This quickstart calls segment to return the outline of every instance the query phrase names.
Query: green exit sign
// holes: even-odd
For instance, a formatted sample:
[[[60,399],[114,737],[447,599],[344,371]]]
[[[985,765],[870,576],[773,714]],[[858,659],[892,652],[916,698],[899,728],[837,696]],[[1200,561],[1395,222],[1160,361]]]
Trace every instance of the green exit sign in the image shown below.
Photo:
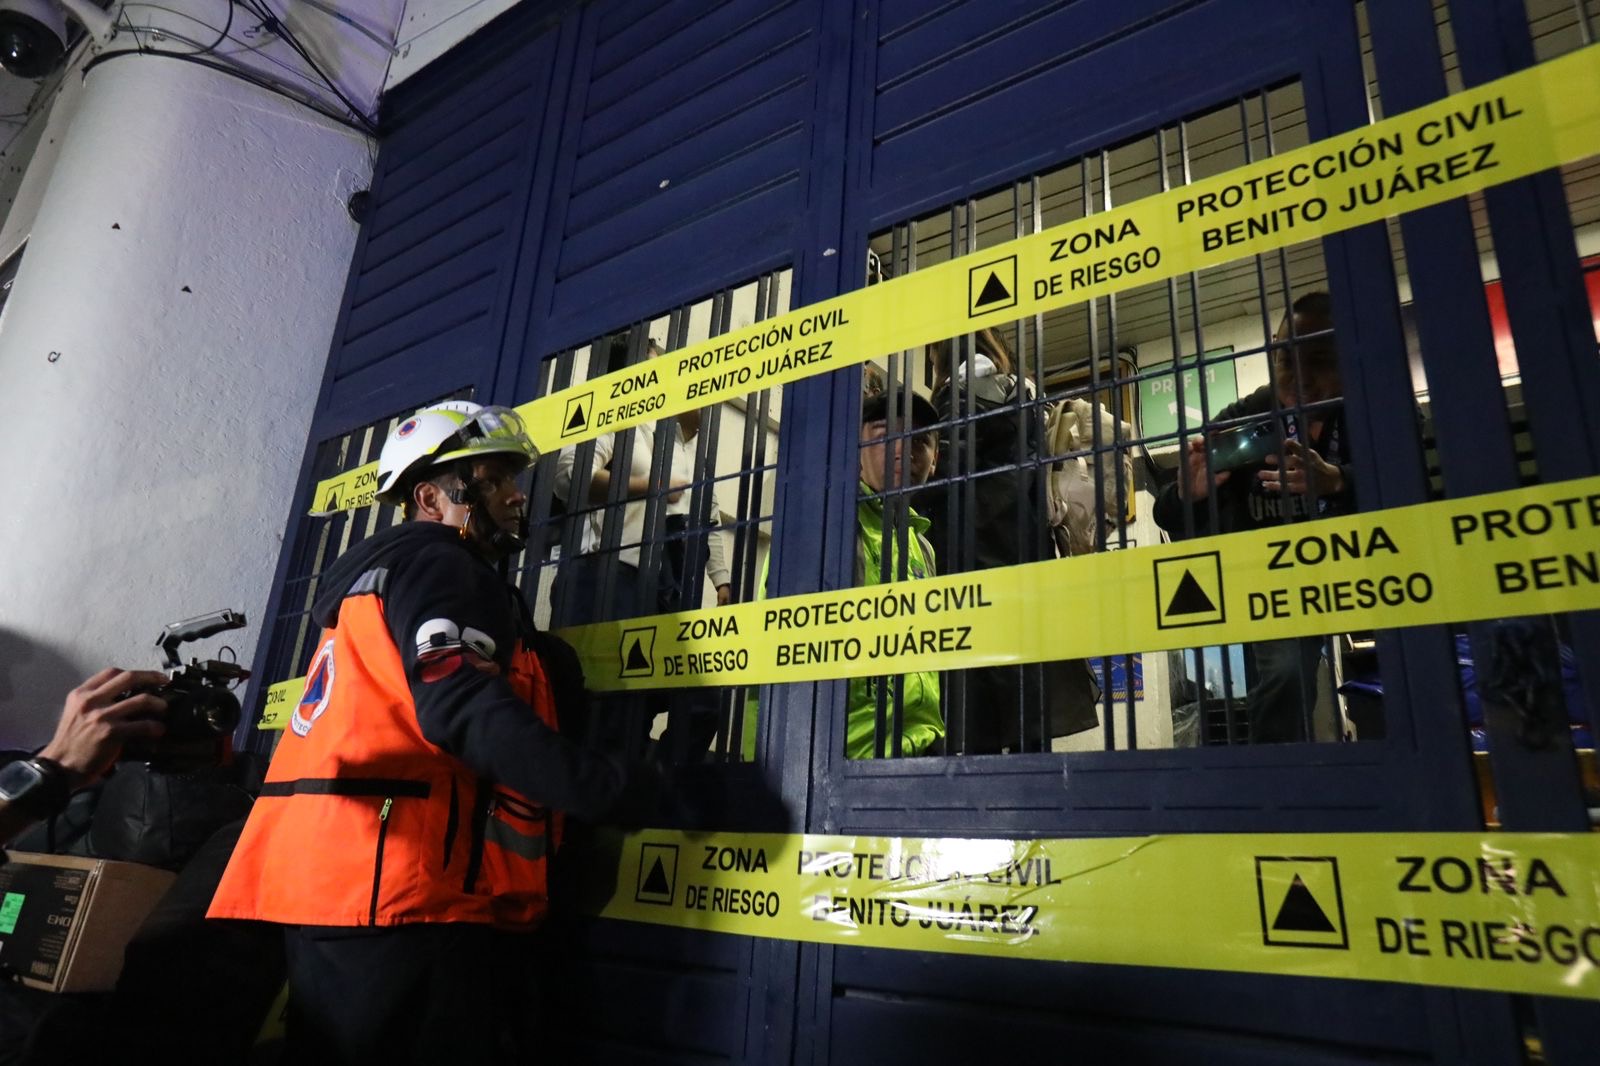
[[[1149,368],[1157,373],[1139,381],[1141,421],[1140,432],[1146,438],[1175,437],[1179,426],[1178,377],[1170,362]],[[1231,354],[1234,349],[1230,346],[1206,352],[1206,413],[1213,421],[1224,407],[1238,398],[1237,376],[1234,361],[1230,359],[1209,362],[1214,358]],[[1182,370],[1182,391],[1186,428],[1193,432],[1202,425],[1200,369],[1190,364]],[[1166,443],[1151,440],[1150,447],[1163,447]]]

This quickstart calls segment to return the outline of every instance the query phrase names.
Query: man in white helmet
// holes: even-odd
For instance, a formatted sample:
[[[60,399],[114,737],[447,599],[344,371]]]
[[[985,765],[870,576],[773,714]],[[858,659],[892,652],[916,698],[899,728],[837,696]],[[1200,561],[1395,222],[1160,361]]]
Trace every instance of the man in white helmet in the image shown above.
[[[321,579],[313,616],[323,629],[303,696],[277,749],[263,788],[211,906],[210,917],[263,920],[286,926],[291,991],[288,1038],[293,1062],[500,1062],[507,1028],[529,1018],[529,936],[547,913],[547,859],[560,841],[563,814],[635,824],[650,819],[663,795],[654,769],[622,763],[561,736],[586,709],[581,669],[571,647],[535,629],[524,601],[492,565],[521,547],[524,499],[515,479],[537,455],[514,411],[454,401],[417,411],[391,432],[379,463],[379,499],[404,508],[407,521],[356,544]]]

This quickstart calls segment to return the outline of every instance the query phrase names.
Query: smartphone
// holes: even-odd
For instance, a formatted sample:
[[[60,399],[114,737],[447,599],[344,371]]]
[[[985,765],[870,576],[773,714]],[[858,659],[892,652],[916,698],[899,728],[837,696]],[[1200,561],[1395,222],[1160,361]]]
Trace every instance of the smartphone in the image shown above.
[[[1276,426],[1269,422],[1259,422],[1234,427],[1215,433],[1207,439],[1211,450],[1213,471],[1224,471],[1261,466],[1267,456],[1280,451],[1279,435]]]

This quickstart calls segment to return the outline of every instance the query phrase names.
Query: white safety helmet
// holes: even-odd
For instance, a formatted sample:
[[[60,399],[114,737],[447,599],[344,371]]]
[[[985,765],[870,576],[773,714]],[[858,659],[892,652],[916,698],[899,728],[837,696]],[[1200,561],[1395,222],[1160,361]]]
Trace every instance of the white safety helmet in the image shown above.
[[[538,458],[538,451],[527,435],[523,421],[514,410],[501,406],[484,406],[468,401],[447,401],[421,409],[398,424],[386,440],[378,462],[377,500],[400,507],[405,502],[402,488],[409,472],[458,460],[496,454],[508,455],[517,460],[518,471],[525,468]]]

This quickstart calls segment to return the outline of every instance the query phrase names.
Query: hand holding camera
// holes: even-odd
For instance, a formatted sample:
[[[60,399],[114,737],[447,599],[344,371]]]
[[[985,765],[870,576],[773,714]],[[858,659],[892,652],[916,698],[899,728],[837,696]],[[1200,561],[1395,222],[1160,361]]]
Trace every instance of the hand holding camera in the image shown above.
[[[156,644],[163,653],[166,672],[107,667],[69,693],[53,739],[38,756],[61,766],[74,790],[103,775],[117,759],[160,760],[175,756],[184,745],[209,745],[232,732],[239,722],[241,708],[230,687],[250,673],[233,662],[195,659],[185,666],[176,652],[180,644],[246,625],[243,614],[226,610],[172,624],[164,629]]]
[[[248,622],[241,612],[224,610],[167,625],[156,641],[166,672],[156,687],[147,691],[165,704],[164,730],[158,742],[135,741],[125,746],[122,758],[158,762],[174,759],[181,763],[184,746],[213,747],[215,741],[232,733],[241,719],[241,708],[231,686],[249,677],[251,672],[232,661],[194,659],[185,666],[177,650],[184,643],[209,637],[229,630],[243,628]]]
[[[168,679],[158,671],[133,671],[110,666],[93,675],[68,694],[53,738],[39,753],[40,758],[52,760],[67,773],[70,787],[76,789],[101,776],[115,761],[125,744],[156,741],[165,731],[164,717],[168,706],[156,693]]]
[[[1179,490],[1187,501],[1196,502],[1205,499],[1213,488],[1226,483],[1233,471],[1267,465],[1277,467],[1279,450],[1298,456],[1298,446],[1294,441],[1283,442],[1275,425],[1264,420],[1232,427],[1209,434],[1206,438],[1191,440],[1184,458],[1185,464]],[[1207,451],[1210,455],[1208,476]]]

